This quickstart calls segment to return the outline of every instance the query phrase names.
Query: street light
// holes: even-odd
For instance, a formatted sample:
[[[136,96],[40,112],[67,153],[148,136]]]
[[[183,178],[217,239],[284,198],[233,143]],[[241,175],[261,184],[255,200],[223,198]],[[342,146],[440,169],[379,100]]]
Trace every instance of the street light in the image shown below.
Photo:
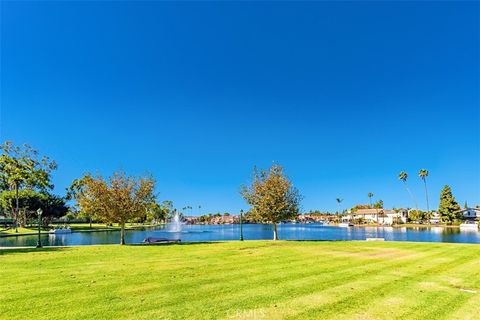
[[[243,237],[243,210],[240,210],[240,221],[239,219],[240,227],[240,241],[243,241],[244,240]]]
[[[40,207],[37,211],[38,219],[38,240],[36,248],[42,248],[41,239],[41,217],[43,212],[41,208]]]

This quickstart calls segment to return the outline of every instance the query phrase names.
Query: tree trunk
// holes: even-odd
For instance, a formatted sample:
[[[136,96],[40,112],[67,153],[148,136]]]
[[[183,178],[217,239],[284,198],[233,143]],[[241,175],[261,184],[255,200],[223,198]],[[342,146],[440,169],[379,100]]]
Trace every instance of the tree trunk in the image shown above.
[[[18,233],[18,225],[19,207],[19,187],[17,182],[15,185],[16,202],[15,217],[15,222],[14,220],[15,226],[15,232]]]
[[[427,209],[428,214],[430,212],[429,208],[429,204],[428,193],[426,179],[424,179],[425,193],[426,197]]]
[[[407,185],[405,181],[404,184],[405,182],[405,187],[411,198],[414,203],[415,207],[415,208],[418,214],[418,207],[417,202],[415,198],[410,190]]]
[[[125,223],[122,222],[120,225],[121,226],[120,235],[120,245],[125,245]]]
[[[273,223],[273,229],[274,227],[273,232],[273,240],[278,240],[277,229],[277,224],[275,223]]]
[[[90,230],[92,227],[92,219],[90,215],[89,217],[89,224]]]

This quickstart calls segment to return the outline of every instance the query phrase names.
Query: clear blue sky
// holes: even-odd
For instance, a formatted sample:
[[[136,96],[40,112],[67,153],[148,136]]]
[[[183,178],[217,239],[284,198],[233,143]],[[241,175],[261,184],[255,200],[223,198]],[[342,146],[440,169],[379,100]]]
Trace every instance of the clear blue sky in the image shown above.
[[[437,206],[440,188],[449,183],[459,203],[480,204],[479,3],[475,2],[364,2],[244,3],[83,2],[1,2],[1,139],[30,144],[58,161],[59,167],[53,178],[59,194],[72,180],[87,171],[107,175],[120,168],[131,174],[152,173],[157,180],[161,199],[172,199],[177,207],[203,205],[203,212],[232,211],[247,208],[238,193],[240,184],[249,182],[252,166],[267,167],[274,161],[280,163],[304,196],[303,209],[336,210],[336,197],[345,198],[343,207],[368,202],[367,193],[372,192],[389,207],[412,206],[407,193],[396,177],[403,169],[410,174],[409,183],[423,209],[425,203],[421,181],[416,174],[423,167],[430,171],[429,183],[432,206]]]

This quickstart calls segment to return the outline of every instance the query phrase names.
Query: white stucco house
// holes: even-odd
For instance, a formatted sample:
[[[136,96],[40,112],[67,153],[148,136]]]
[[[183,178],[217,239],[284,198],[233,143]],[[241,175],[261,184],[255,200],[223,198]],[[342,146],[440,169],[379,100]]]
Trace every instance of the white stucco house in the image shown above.
[[[407,223],[408,211],[404,209],[393,210],[385,209],[379,209],[371,208],[369,209],[359,209],[355,212],[351,213],[352,218],[355,219],[363,218],[365,221],[369,222],[385,224],[390,225],[397,221],[401,221],[403,223]]]
[[[432,224],[438,224],[442,221],[441,220],[439,213],[436,211],[432,211],[432,213],[431,217],[429,221]]]
[[[465,208],[467,209],[463,209],[456,212],[462,214],[464,219],[471,220],[479,220],[480,218],[480,208]]]

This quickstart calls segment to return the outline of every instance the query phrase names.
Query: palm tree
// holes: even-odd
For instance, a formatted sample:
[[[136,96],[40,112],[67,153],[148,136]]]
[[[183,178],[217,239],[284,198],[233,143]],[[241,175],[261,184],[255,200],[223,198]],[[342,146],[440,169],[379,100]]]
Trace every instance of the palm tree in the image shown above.
[[[421,169],[419,172],[419,177],[423,180],[425,189],[426,202],[427,206],[427,214],[429,214],[430,210],[429,211],[429,206],[428,193],[426,179],[427,178],[429,174],[428,170],[424,169]]]
[[[369,192],[368,195],[370,204],[370,208],[372,208],[372,197],[375,195],[371,192]]]
[[[338,210],[339,214],[341,214],[341,209],[340,205],[343,200],[344,199],[338,198],[336,198],[336,200],[338,204],[339,212]]]
[[[401,173],[400,171],[399,177],[398,175],[399,180],[403,181],[404,184],[406,189],[410,196],[413,202],[417,212],[418,214],[418,206],[415,198],[412,193],[408,187],[406,182],[408,178],[408,174],[404,171],[402,171]]]

